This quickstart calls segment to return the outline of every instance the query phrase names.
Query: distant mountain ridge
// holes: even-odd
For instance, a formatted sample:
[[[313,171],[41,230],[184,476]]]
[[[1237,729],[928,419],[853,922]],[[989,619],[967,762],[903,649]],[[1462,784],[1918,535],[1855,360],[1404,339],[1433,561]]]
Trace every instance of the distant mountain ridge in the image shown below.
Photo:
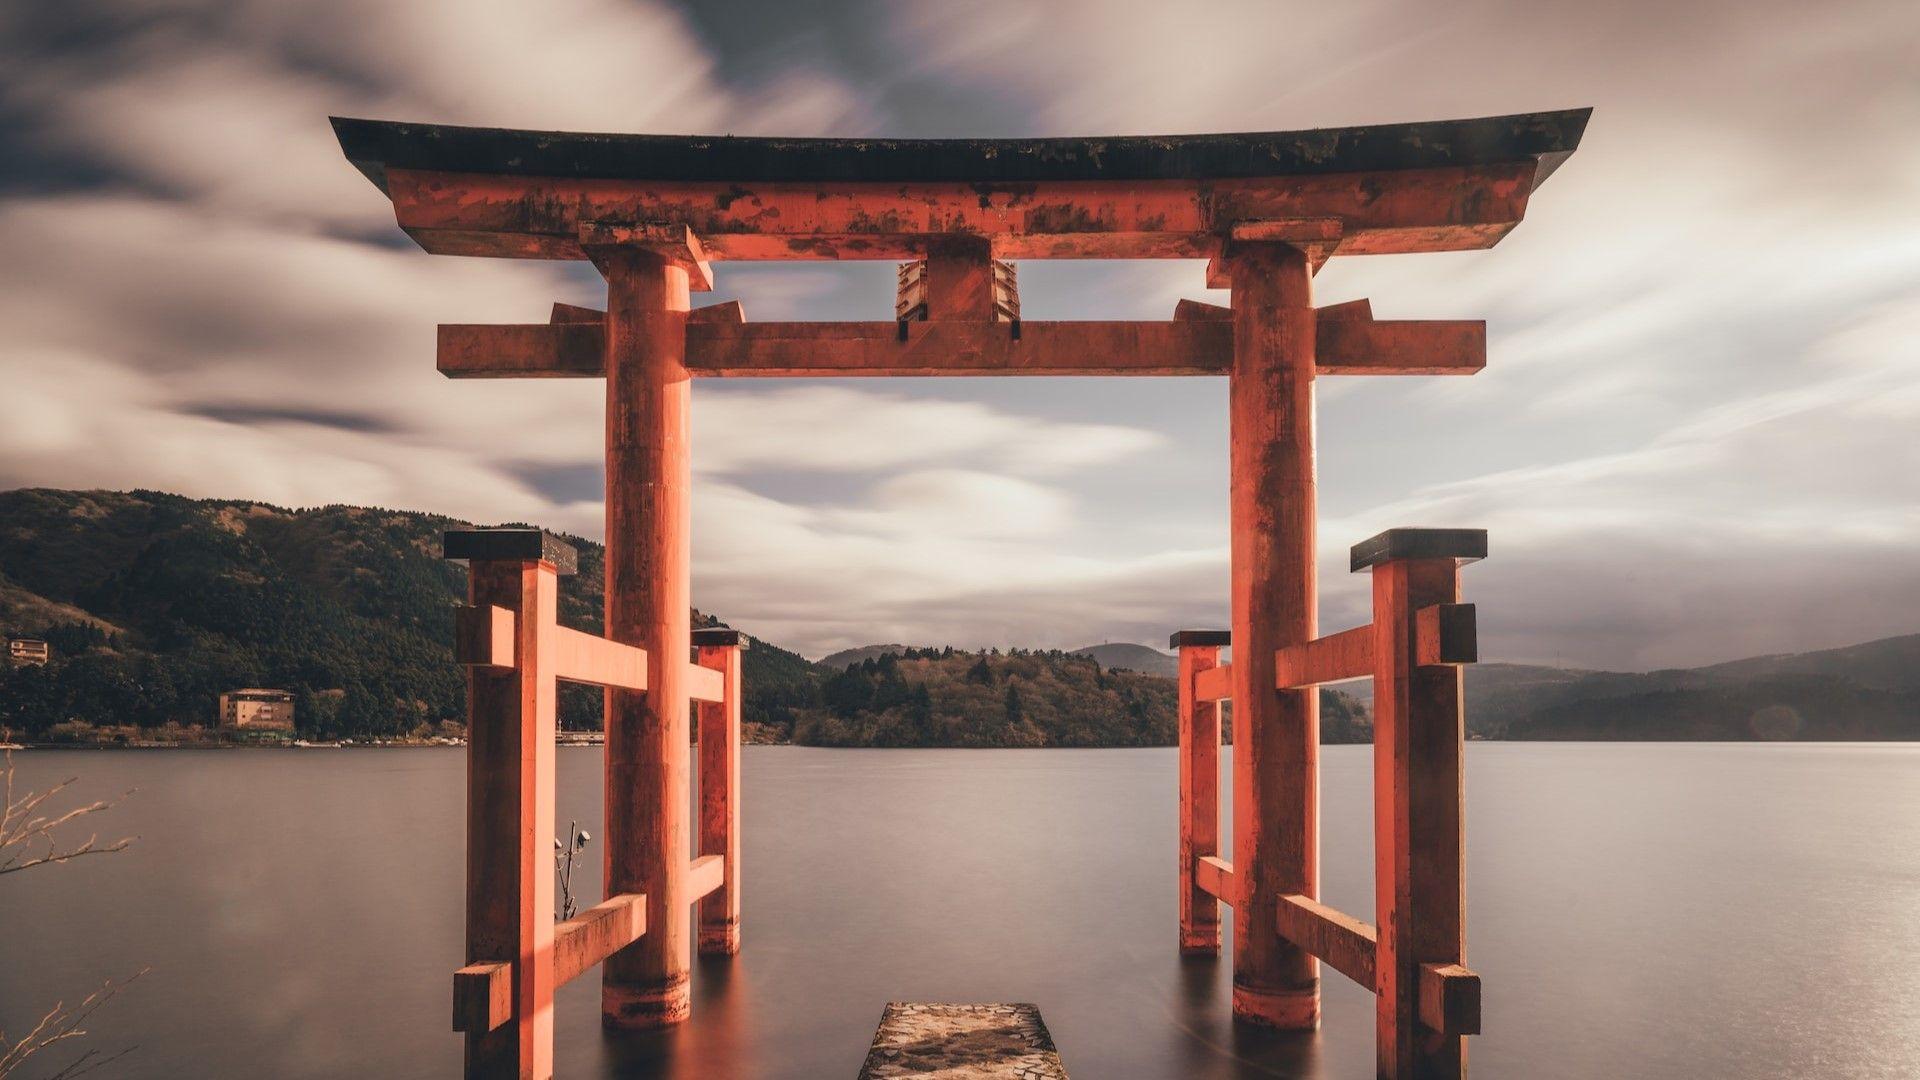
[[[1177,677],[1179,670],[1179,661],[1177,657],[1144,645],[1129,643],[1105,643],[1072,650],[1072,654],[1092,657],[1109,670],[1128,670],[1164,677]]]
[[[33,738],[63,726],[205,724],[219,692],[246,685],[293,689],[302,735],[389,737],[435,729],[463,717],[464,678],[451,660],[451,608],[465,597],[465,568],[440,558],[439,534],[467,523],[433,514],[336,505],[296,511],[245,500],[197,500],[164,493],[24,489],[0,493],[0,634],[48,637],[56,660],[43,668],[0,665],[0,726]],[[841,651],[815,664],[770,642],[756,641],[745,657],[745,716],[755,738],[853,745],[1158,745],[1171,738],[1176,658],[1147,646],[1116,642],[1067,652],[1014,649],[981,653],[887,644]],[[1920,739],[1920,633],[1835,649],[1751,658],[1689,669],[1626,673],[1485,662],[1465,669],[1468,731],[1473,737],[1528,739]],[[580,550],[580,572],[561,581],[561,617],[570,625],[598,633],[604,560],[600,544],[569,537]],[[1370,684],[1362,680],[1323,695],[1323,737],[1329,742],[1368,738]],[[599,692],[567,685],[562,694],[562,723],[575,729],[598,726]]]
[[[1920,633],[1811,652],[1762,656],[1698,667],[1633,673],[1496,663],[1468,665],[1464,678],[1469,734],[1484,738],[1546,740],[1920,739]],[[1363,680],[1340,686],[1370,705],[1372,686]]]
[[[896,643],[876,644],[845,649],[829,654],[816,661],[817,665],[829,673],[843,671],[847,666],[875,659],[888,653],[903,654],[909,649],[919,647]]]

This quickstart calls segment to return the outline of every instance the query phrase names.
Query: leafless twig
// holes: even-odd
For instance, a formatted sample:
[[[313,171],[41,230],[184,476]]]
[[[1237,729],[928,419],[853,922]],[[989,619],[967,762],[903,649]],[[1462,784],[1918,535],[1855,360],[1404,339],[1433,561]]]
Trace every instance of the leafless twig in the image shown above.
[[[62,846],[54,834],[59,828],[79,818],[111,808],[120,800],[99,801],[61,813],[40,812],[49,801],[76,781],[72,777],[43,791],[15,795],[15,768],[11,751],[6,751],[0,777],[0,875],[65,862],[84,856],[122,851],[133,842],[132,836],[101,846],[96,832],[77,846]],[[24,1037],[14,1041],[0,1028],[0,1079],[14,1074],[31,1058],[59,1044],[88,1035],[85,1024],[97,1009],[151,969],[144,968],[119,983],[110,979],[74,1007],[58,1001]],[[91,1048],[51,1075],[51,1080],[67,1080],[88,1074],[131,1052],[132,1046],[108,1054]]]
[[[76,846],[63,848],[56,839],[54,831],[82,817],[112,808],[119,800],[101,800],[57,814],[41,814],[40,808],[77,780],[70,778],[43,791],[28,791],[15,799],[15,769],[11,751],[7,751],[0,775],[4,775],[4,806],[0,808],[0,876],[44,865],[62,863],[88,855],[118,852],[128,847],[135,838],[127,837],[105,845],[100,845],[97,832]],[[120,797],[133,794],[131,789]]]
[[[109,980],[74,1007],[68,1008],[64,1002],[56,1003],[25,1036],[17,1041],[10,1040],[4,1031],[0,1029],[0,1077],[9,1076],[19,1069],[33,1056],[67,1040],[83,1037],[88,1033],[83,1025],[94,1012],[128,985],[151,970],[143,968],[132,976],[118,982]],[[90,1049],[51,1076],[50,1080],[69,1080],[93,1071],[130,1052],[135,1047],[129,1047],[104,1056],[98,1049]]]

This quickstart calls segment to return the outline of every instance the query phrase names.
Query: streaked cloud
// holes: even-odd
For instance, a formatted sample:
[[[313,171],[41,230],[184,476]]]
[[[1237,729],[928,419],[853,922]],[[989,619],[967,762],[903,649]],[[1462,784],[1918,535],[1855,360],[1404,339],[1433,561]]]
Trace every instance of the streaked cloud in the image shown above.
[[[578,266],[427,257],[396,237],[385,202],[338,155],[327,113],[560,129],[836,134],[1053,134],[1283,128],[1597,106],[1586,144],[1537,196],[1527,223],[1491,252],[1333,262],[1315,286],[1326,301],[1371,295],[1381,317],[1488,318],[1491,365],[1474,379],[1325,379],[1320,387],[1323,622],[1330,630],[1363,619],[1363,581],[1344,574],[1345,546],[1390,524],[1482,525],[1493,530],[1493,558],[1467,572],[1493,657],[1621,667],[1690,663],[1910,632],[1920,591],[1920,202],[1920,10],[1906,3],[1483,4],[1441,13],[1403,3],[867,5],[843,19],[861,61],[656,2],[560,0],[553,5],[149,0],[138,4],[16,5],[0,10],[0,149],[9,186],[0,216],[0,485],[143,486],[295,504],[362,502],[599,532],[600,382],[445,382],[431,368],[434,323],[537,321],[553,299],[591,301],[596,279]],[[760,634],[816,653],[877,640],[1070,646],[1226,621],[1225,418],[1218,386],[1202,380],[933,380],[702,385],[695,396],[697,601]],[[1021,274],[1031,317],[1165,318],[1175,296],[1203,296],[1197,264],[1027,264]],[[723,265],[719,285],[755,318],[886,318],[890,269]]]

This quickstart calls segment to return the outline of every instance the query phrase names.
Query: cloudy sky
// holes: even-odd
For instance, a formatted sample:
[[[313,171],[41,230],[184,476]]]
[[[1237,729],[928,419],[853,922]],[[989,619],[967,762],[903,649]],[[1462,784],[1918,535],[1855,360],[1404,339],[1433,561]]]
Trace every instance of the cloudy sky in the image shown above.
[[[393,227],[389,204],[340,157],[328,114],[551,129],[801,135],[1014,136],[1283,129],[1596,107],[1584,146],[1536,197],[1527,222],[1492,252],[1335,260],[1315,283],[1322,303],[1369,296],[1380,318],[1487,318],[1490,366],[1472,379],[1324,379],[1319,386],[1324,631],[1364,621],[1364,582],[1345,574],[1346,546],[1392,524],[1486,526],[1494,555],[1467,571],[1488,658],[1641,669],[1827,646],[1920,630],[1920,47],[1920,4],[1689,2],[1272,3],[845,3],[377,0],[122,0],[0,6],[0,486],[157,488],[294,505],[355,502],[600,533],[600,384],[444,381],[433,370],[435,323],[540,321],[553,299],[597,304],[597,277],[582,266],[425,256]],[[1226,442],[1223,380],[704,382],[696,388],[695,602],[739,626],[813,655],[871,641],[1072,646],[1226,623]],[[1181,295],[1209,299],[1198,263],[1023,263],[1022,304],[1030,318],[1166,318]],[[742,298],[750,318],[888,318],[891,264],[720,265],[715,299]]]

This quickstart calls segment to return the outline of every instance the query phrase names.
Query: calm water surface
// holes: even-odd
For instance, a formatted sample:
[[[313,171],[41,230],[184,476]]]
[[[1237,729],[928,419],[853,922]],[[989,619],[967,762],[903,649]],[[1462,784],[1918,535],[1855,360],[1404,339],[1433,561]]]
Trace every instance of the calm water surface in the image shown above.
[[[1327,970],[1324,1023],[1318,1034],[1258,1037],[1229,1023],[1227,965],[1179,960],[1175,948],[1174,751],[840,751],[777,747],[746,751],[744,953],[734,961],[697,966],[693,1022],[666,1035],[608,1037],[598,1027],[595,977],[562,991],[557,1058],[561,1076],[852,1077],[887,1000],[1037,1001],[1075,1077],[1370,1077],[1371,997]],[[1485,978],[1485,1035],[1471,1042],[1476,1077],[1920,1077],[1920,747],[1877,745],[1472,745],[1468,751],[1470,964]],[[457,1075],[461,1040],[449,1031],[449,976],[461,957],[463,754],[455,749],[297,752],[22,752],[15,757],[28,785],[77,774],[84,798],[139,789],[105,826],[141,834],[133,851],[0,879],[0,1026],[18,1034],[55,997],[79,998],[107,977],[154,969],[95,1019],[96,1046],[139,1045],[112,1070],[120,1076],[435,1077]],[[1336,746],[1324,754],[1324,895],[1364,919],[1371,909],[1368,751]],[[599,750],[562,750],[560,814],[599,834]],[[587,897],[599,896],[597,857],[588,868]]]

